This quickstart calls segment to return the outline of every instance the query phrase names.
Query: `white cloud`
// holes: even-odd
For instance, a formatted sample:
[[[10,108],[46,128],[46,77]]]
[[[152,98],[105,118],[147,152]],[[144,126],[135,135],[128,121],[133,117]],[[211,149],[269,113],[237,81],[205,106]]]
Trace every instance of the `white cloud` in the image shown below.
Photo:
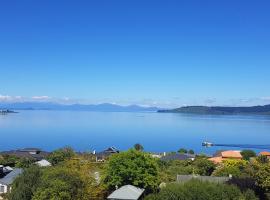
[[[0,101],[8,101],[12,100],[12,97],[8,95],[1,95],[0,93]]]
[[[47,100],[51,98],[48,96],[33,96],[32,99],[35,100]]]
[[[270,97],[261,97],[261,100],[266,101],[270,101]]]

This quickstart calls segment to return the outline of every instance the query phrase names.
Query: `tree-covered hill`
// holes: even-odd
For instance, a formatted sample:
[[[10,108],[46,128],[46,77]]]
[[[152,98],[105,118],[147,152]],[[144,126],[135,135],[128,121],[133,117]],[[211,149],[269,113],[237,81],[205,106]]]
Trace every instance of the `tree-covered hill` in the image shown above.
[[[157,112],[166,113],[183,113],[202,114],[215,114],[219,115],[234,114],[249,114],[266,115],[270,115],[270,105],[266,105],[262,106],[242,107],[225,107],[217,106],[213,107],[203,106],[190,106],[182,107],[174,109],[168,110],[160,110]]]

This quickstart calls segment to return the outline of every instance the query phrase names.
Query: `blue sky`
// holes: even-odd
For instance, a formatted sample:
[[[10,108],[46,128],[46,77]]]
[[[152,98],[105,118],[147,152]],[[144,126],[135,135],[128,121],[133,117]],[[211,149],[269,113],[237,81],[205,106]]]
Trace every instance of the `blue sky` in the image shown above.
[[[47,101],[54,101],[66,103],[97,103],[108,102],[122,104],[129,104],[154,105],[170,107],[186,105],[253,105],[270,103],[270,4],[268,0],[256,1],[246,0],[208,1],[192,0],[186,1],[172,0],[168,1],[150,0],[110,0],[86,1],[50,0],[43,1],[29,0],[13,0],[0,2],[0,101],[24,101],[28,100]]]

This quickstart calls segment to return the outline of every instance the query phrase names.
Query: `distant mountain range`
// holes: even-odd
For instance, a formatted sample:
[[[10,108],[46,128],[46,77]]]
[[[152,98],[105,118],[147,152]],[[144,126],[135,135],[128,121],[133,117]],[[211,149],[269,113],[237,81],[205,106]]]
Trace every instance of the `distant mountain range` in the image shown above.
[[[182,107],[174,109],[166,110],[158,110],[158,112],[163,113],[182,113],[201,114],[208,114],[219,115],[223,115],[232,114],[230,115],[239,114],[247,114],[266,115],[270,115],[270,105],[264,105],[266,106],[262,106],[242,107],[224,107],[218,106],[214,107],[200,106],[190,106]]]
[[[0,110],[8,109],[11,110],[64,110],[85,111],[91,111],[112,112],[138,112],[140,111],[155,112],[161,109],[160,108],[154,107],[146,107],[135,105],[123,106],[114,104],[104,103],[105,104],[89,105],[77,104],[67,105],[54,103],[42,102],[20,102],[16,103],[0,103]]]

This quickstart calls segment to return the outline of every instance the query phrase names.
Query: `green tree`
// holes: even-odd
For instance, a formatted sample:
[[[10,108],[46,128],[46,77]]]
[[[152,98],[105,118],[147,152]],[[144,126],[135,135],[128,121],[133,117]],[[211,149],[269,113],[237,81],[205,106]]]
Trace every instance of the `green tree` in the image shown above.
[[[36,191],[40,183],[41,179],[42,173],[41,169],[37,166],[34,165],[29,168],[24,170],[24,172],[17,178],[15,180],[12,185],[12,189],[10,194],[9,195],[8,199],[11,200],[31,200],[34,192]]]
[[[256,159],[259,163],[264,164],[269,163],[269,158],[268,160],[267,156],[263,155],[259,155]]]
[[[196,158],[192,163],[193,168],[194,166],[194,171],[196,174],[210,176],[215,169],[215,167],[216,167],[214,163],[205,158]]]
[[[27,158],[22,158],[17,161],[15,166],[19,168],[28,168],[36,162],[36,161],[35,159]]]
[[[252,150],[243,150],[242,152],[241,150],[241,155],[242,155],[244,160],[248,160],[253,157],[256,157],[256,153]]]
[[[143,152],[134,150],[134,149],[127,150],[129,151],[118,153],[120,154],[115,154],[110,157],[104,172],[104,177],[103,179],[105,184],[111,189],[115,189],[115,185],[119,187],[127,184],[131,184],[139,187],[144,188],[148,191],[152,191],[156,189],[159,183],[158,172],[158,168],[156,160],[149,155]]]
[[[41,182],[40,185],[35,192],[33,197],[32,200],[67,200],[82,199],[82,193],[83,183],[80,178],[78,173],[74,170],[65,168],[61,166],[56,166],[58,167],[54,167],[45,169],[43,174],[41,178]]]
[[[51,165],[56,165],[61,162],[71,159],[71,158],[76,155],[75,154],[72,148],[68,147],[64,147],[66,148],[62,148],[54,151],[49,155],[47,159],[53,164]]]
[[[256,172],[254,179],[255,177],[256,181],[257,185],[264,189],[266,192],[270,192],[270,164],[268,163],[266,164],[261,164],[259,165],[257,173]]]
[[[223,184],[219,184],[207,182],[202,182],[197,180],[193,180],[183,184],[178,184],[176,183],[167,185],[166,187],[161,189],[160,193],[148,195],[144,200],[207,200],[256,200],[258,199],[252,191],[247,191],[247,194],[242,194],[240,190],[236,186]]]
[[[246,167],[248,166],[248,162],[244,160],[238,160],[230,159],[228,160],[224,160],[222,164],[216,168],[216,169],[213,173],[214,176],[227,176],[231,175],[234,177],[243,177],[247,176],[246,171]]]
[[[0,158],[0,165],[7,165],[13,167],[15,166],[18,161],[19,163],[20,158],[14,155],[10,155],[4,154],[5,155],[1,155]]]
[[[187,153],[188,151],[186,149],[182,148],[181,147],[178,151],[178,153],[183,154]]]
[[[191,149],[187,152],[190,154],[195,154],[194,150]]]
[[[72,159],[67,161],[62,164],[62,167],[69,169],[72,169],[77,172],[80,178],[80,179],[83,183],[81,187],[82,191],[82,195],[80,200],[99,199],[105,199],[105,195],[106,193],[104,185],[100,182],[100,176],[99,178],[100,170],[101,172],[100,166],[93,164],[92,159],[87,160],[83,157],[80,156],[75,159]]]
[[[134,145],[134,149],[138,151],[143,151],[144,149],[144,147],[140,144],[138,143]]]

